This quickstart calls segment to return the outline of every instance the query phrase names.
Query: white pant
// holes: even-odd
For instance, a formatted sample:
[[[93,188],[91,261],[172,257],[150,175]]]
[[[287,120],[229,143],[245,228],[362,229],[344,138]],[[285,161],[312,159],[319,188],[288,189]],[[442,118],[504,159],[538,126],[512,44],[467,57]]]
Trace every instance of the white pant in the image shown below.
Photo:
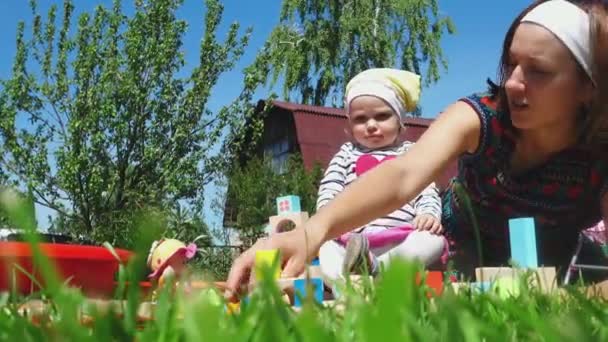
[[[373,254],[377,257],[378,262],[386,266],[392,258],[397,257],[418,260],[428,266],[439,259],[444,251],[445,246],[444,237],[439,235],[434,235],[427,231],[413,231],[401,243],[371,250]],[[342,277],[342,266],[344,261],[346,250],[344,246],[332,240],[323,243],[319,251],[319,257],[320,265],[325,281],[334,281]]]

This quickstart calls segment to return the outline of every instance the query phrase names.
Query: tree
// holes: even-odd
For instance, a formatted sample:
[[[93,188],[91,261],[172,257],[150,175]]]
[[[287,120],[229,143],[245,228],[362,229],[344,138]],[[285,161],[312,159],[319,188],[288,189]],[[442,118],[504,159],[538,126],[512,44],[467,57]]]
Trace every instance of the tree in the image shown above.
[[[10,226],[9,224],[9,220],[7,215],[5,212],[4,208],[0,207],[0,228],[5,228]],[[1,194],[8,189],[2,185],[2,183],[0,183],[0,194]]]
[[[184,207],[178,203],[176,203],[167,220],[165,236],[183,241],[187,243],[196,241],[197,247],[207,247],[212,245],[212,236],[206,223],[202,219],[202,213],[193,211],[190,209]]]
[[[3,147],[0,169],[7,170],[23,187],[31,190],[37,203],[54,209],[59,215],[52,228],[99,241],[107,240],[117,245],[129,246],[133,235],[128,230],[140,209],[151,205],[169,213],[178,200],[195,207],[200,206],[203,188],[219,170],[222,156],[213,152],[221,139],[223,129],[237,119],[230,105],[213,114],[207,107],[212,88],[223,73],[231,69],[244,52],[251,30],[241,33],[238,23],[230,25],[224,42],[218,42],[217,33],[223,10],[219,0],[206,0],[205,31],[201,41],[199,62],[186,76],[182,38],[188,26],[174,14],[183,0],[135,0],[135,14],[128,18],[122,11],[121,0],[115,0],[111,9],[98,6],[93,13],[83,13],[78,19],[76,33],[71,33],[74,5],[70,0],[64,0],[61,20],[57,25],[58,9],[52,6],[45,19],[37,12],[35,0],[31,2],[33,16],[31,37],[26,40],[25,23],[19,23],[16,42],[17,50],[10,79],[2,81],[0,91],[0,143]]]
[[[283,97],[288,100],[294,91],[300,97],[294,101],[323,106],[331,95],[332,105],[341,104],[343,89],[348,80],[359,72],[371,67],[397,67],[422,74],[425,69],[425,83],[435,82],[439,77],[440,66],[448,68],[439,45],[444,32],[453,33],[455,29],[450,19],[439,15],[437,0],[283,0],[279,24],[274,29],[252,65],[248,68],[246,77],[253,82],[275,84],[280,78],[283,82]]]
[[[263,235],[264,228],[270,216],[276,215],[276,197],[293,194],[300,197],[302,210],[307,211],[311,214],[315,212],[318,187],[323,174],[318,164],[311,170],[306,170],[300,156],[296,154],[289,157],[282,173],[276,173],[269,158],[253,158],[243,166],[236,166],[229,176],[228,192],[228,201],[237,214],[232,228],[238,231],[241,239],[245,245],[250,245],[258,238]]]
[[[272,89],[280,79],[282,83],[282,97],[288,101],[295,94],[293,101],[308,104],[342,106],[343,89],[348,81],[359,72],[371,67],[396,67],[416,72],[424,76],[424,83],[429,84],[438,80],[441,67],[447,68],[447,63],[439,46],[445,30],[451,35],[455,30],[451,19],[439,15],[438,0],[283,0],[279,23],[273,30],[253,62],[245,69],[243,90],[238,100],[238,107],[244,118],[231,128],[223,148],[224,156],[251,156],[263,132],[263,118],[277,94],[272,93],[266,97],[266,109],[255,106],[253,97],[260,86],[267,85]],[[418,116],[422,113],[419,107],[412,115]]]

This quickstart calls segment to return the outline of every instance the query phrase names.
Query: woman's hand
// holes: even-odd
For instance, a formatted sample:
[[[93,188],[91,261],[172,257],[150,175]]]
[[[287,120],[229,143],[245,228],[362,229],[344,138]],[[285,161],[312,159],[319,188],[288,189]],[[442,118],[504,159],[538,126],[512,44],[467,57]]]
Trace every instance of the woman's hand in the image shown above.
[[[260,239],[250,248],[243,253],[234,261],[227,279],[225,297],[233,300],[240,293],[243,286],[250,282],[255,259],[256,252],[262,250],[267,250],[278,249],[280,252],[282,271],[281,277],[295,277],[303,272],[308,261],[312,260],[323,242],[322,238],[318,237],[311,233],[311,230],[306,230],[306,225],[287,232],[274,234],[267,238]]]

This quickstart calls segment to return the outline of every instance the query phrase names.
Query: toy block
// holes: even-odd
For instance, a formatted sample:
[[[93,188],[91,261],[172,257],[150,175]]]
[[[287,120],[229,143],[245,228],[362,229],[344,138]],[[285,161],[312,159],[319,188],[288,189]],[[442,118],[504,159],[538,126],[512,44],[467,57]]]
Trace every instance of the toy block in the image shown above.
[[[289,230],[289,225],[292,224],[296,226],[300,226],[308,220],[309,216],[307,212],[291,212],[287,213],[284,213],[280,215],[271,216],[269,219],[269,230],[270,234],[280,233]]]
[[[453,290],[456,294],[462,291],[469,291],[472,293],[484,293],[492,290],[492,285],[493,287],[494,282],[486,281],[481,282],[452,282],[451,285]]]
[[[471,283],[471,289],[475,290],[473,291],[485,292],[489,291],[491,289],[492,283],[490,282],[473,282],[475,283]]]
[[[321,279],[323,285],[326,283],[330,283],[325,278],[321,270],[319,265],[313,261],[306,269],[303,273],[296,277],[292,277],[280,278],[276,280],[278,286],[281,291],[286,294],[292,299],[292,304],[295,296],[295,291],[294,284],[295,280],[302,279]]]
[[[452,282],[451,285],[454,292],[454,293],[458,293],[461,291],[465,291],[469,290],[472,292],[479,292],[481,293],[489,291],[491,287],[492,282]]]
[[[323,275],[318,258],[314,258],[309,266],[307,266],[303,273],[302,272],[298,278],[323,278]]]
[[[608,280],[604,280],[604,281],[585,287],[582,288],[586,296],[589,298],[604,299],[604,300],[608,299]]]
[[[427,297],[438,296],[443,293],[443,273],[439,271],[428,271],[425,278],[425,284],[431,289],[427,293]],[[416,275],[416,285],[420,285],[421,281],[421,277],[418,272]]]
[[[459,293],[461,289],[465,287],[467,284],[468,283],[460,282],[452,282],[451,285],[453,292],[457,294],[458,293]]]
[[[294,281],[298,279],[305,279],[298,277],[286,277],[282,278],[278,278],[274,280],[279,290],[284,294],[291,298],[293,298],[295,290],[294,287]],[[255,280],[254,282],[250,282],[247,286],[247,292],[251,293],[251,292],[255,290],[256,286]]]
[[[331,292],[336,299],[341,297],[342,292],[351,287],[356,293],[363,294],[366,284],[370,284],[373,289],[374,285],[374,280],[373,276],[353,275],[349,275],[348,278],[342,278],[338,280],[332,279],[324,279],[326,284],[328,284],[331,288]]]
[[[506,267],[485,267],[475,269],[476,278],[477,282],[491,282],[501,278],[513,278],[520,277],[529,270]],[[539,286],[542,291],[552,291],[556,286],[556,271],[555,267],[540,267],[533,270],[533,274],[531,275],[529,285],[532,286]]]
[[[257,281],[263,277],[264,271],[263,272],[264,267],[273,267],[273,275],[275,279],[279,279],[281,271],[280,260],[278,260],[280,257],[280,253],[278,249],[274,249],[272,250],[262,250],[256,251],[255,258],[255,274]]]
[[[225,312],[227,312],[229,314],[236,314],[240,312],[240,302],[233,303],[231,302],[227,302],[225,308]]]
[[[514,269],[510,267],[480,267],[475,269],[475,276],[476,282],[480,282],[491,281],[498,278],[503,277],[512,277],[514,274]]]
[[[509,220],[509,228],[511,252],[511,257],[517,267],[526,268],[537,268],[538,266],[536,242],[536,235],[534,219],[532,218],[518,218]]]
[[[293,195],[285,196],[276,198],[277,210],[277,214],[300,212],[301,210],[300,197]]]
[[[295,295],[294,296],[294,305],[297,307],[301,307],[303,302],[307,297],[311,296],[316,302],[321,303],[323,302],[323,281],[319,278],[313,278],[309,279],[295,279],[294,282]],[[309,291],[312,290],[312,292]]]
[[[343,314],[346,310],[346,306],[344,301],[328,300],[324,300],[321,304],[325,307],[329,308],[335,312],[339,314]],[[301,312],[302,308],[300,307],[292,306],[293,311],[297,313]]]
[[[363,293],[363,291],[366,286],[366,284],[370,284],[373,289],[374,285],[374,280],[373,276],[355,275],[350,275],[348,280],[355,291],[355,292],[359,293]]]

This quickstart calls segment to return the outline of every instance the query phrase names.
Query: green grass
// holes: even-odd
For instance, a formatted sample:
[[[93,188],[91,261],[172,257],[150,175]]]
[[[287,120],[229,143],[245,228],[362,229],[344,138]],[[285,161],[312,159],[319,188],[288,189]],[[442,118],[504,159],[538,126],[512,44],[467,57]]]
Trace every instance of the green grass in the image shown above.
[[[341,290],[342,296],[330,307],[320,305],[309,299],[298,312],[284,303],[277,287],[272,281],[263,281],[242,305],[240,313],[232,314],[226,312],[224,304],[201,292],[186,295],[160,291],[155,308],[155,319],[144,323],[137,321],[137,310],[142,298],[137,287],[124,286],[125,282],[136,281],[146,273],[144,258],[153,235],[142,233],[136,251],[138,256],[119,271],[120,285],[116,297],[125,300],[121,308],[123,315],[86,308],[87,301],[77,290],[66,287],[52,270],[52,266],[40,252],[35,254],[36,263],[47,268],[44,291],[34,295],[50,304],[47,311],[37,316],[35,320],[19,312],[19,306],[29,298],[9,293],[0,295],[0,340],[23,341],[221,341],[402,341],[557,341],[566,340],[589,341],[608,341],[608,306],[605,300],[588,298],[573,288],[563,295],[541,293],[533,289],[524,288],[519,296],[502,299],[492,293],[478,293],[474,291],[462,291],[455,293],[448,288],[441,297],[429,299],[424,286],[415,286],[415,275],[419,270],[415,264],[394,263],[382,273],[374,284],[368,283],[358,290],[347,284]],[[38,241],[33,230],[32,214],[19,199],[3,196],[3,203],[13,222],[29,230],[28,238],[34,247]],[[142,231],[154,231],[152,222],[142,222]],[[90,324],[83,324],[80,320],[83,311],[93,320]]]
[[[608,339],[608,308],[605,301],[588,299],[574,291],[565,296],[547,295],[533,291],[525,291],[517,298],[501,299],[491,293],[480,294],[467,291],[456,294],[449,291],[442,296],[431,300],[425,296],[425,288],[413,286],[416,266],[396,263],[387,270],[373,287],[366,287],[357,291],[349,287],[333,307],[326,307],[307,300],[301,311],[296,311],[284,303],[276,286],[272,283],[263,283],[242,306],[240,313],[231,314],[209,297],[196,293],[187,297],[162,291],[157,301],[154,320],[144,323],[137,322],[134,315],[118,315],[87,310],[95,322],[91,325],[83,325],[77,320],[85,299],[76,291],[60,287],[53,298],[47,299],[54,304],[36,323],[17,312],[19,302],[10,302],[4,296],[0,316],[0,339],[52,340],[105,341],[109,340],[142,341],[328,341],[422,340],[429,341],[517,341],[521,340],[544,341],[574,340],[599,341]],[[129,298],[124,309],[136,308],[139,301]]]

